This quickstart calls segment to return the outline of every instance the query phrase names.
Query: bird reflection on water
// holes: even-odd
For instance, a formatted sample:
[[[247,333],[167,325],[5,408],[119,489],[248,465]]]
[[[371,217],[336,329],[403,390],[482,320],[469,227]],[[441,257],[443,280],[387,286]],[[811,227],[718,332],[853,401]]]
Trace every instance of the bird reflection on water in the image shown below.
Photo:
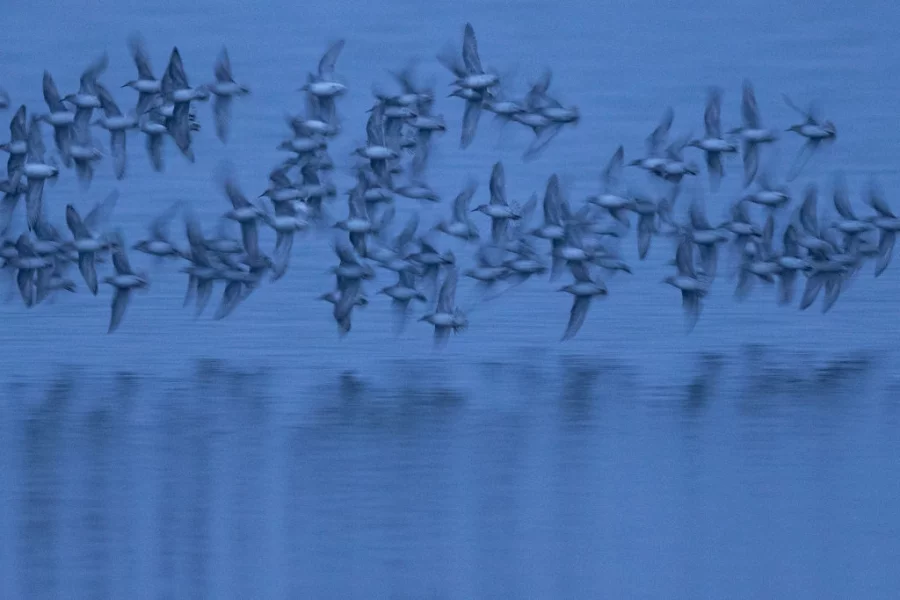
[[[654,573],[674,567],[684,552],[704,545],[705,534],[690,523],[707,518],[735,536],[726,551],[694,555],[724,587],[749,566],[766,569],[798,543],[809,550],[789,555],[824,581],[835,581],[834,565],[849,559],[832,545],[874,544],[882,549],[867,559],[892,574],[885,561],[897,548],[893,539],[872,537],[881,520],[900,517],[887,501],[893,485],[878,474],[897,456],[900,413],[880,392],[885,385],[881,363],[865,351],[830,357],[786,356],[771,347],[749,347],[741,354],[699,354],[694,372],[657,387],[645,383],[644,368],[604,356],[563,356],[556,369],[544,360],[505,361],[471,368],[479,384],[471,391],[447,384],[445,367],[436,361],[407,361],[385,366],[382,379],[344,371],[299,387],[280,385],[286,374],[220,361],[199,361],[193,374],[174,382],[147,374],[110,374],[63,368],[45,389],[9,381],[1,413],[4,480],[1,561],[6,597],[53,596],[65,591],[130,596],[138,591],[179,597],[236,593],[249,597],[318,594],[361,597],[375,589],[420,596],[439,591],[447,597],[481,596],[540,589],[551,595],[594,589],[604,581],[625,594],[643,588],[595,567],[623,552],[655,559]],[[807,512],[814,505],[832,515],[828,542]],[[581,549],[585,563],[566,560],[551,549],[560,544]],[[680,539],[659,549],[659,535]],[[889,575],[871,585],[891,585]]]

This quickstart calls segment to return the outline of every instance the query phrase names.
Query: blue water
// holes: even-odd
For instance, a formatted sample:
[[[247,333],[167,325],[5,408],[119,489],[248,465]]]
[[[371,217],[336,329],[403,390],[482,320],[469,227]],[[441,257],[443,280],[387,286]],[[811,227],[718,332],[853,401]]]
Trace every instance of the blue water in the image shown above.
[[[764,286],[742,305],[733,302],[732,282],[721,276],[694,333],[685,337],[678,293],[660,284],[673,249],[658,239],[646,261],[637,261],[633,236],[622,247],[635,272],[609,279],[610,296],[594,306],[578,338],[560,346],[571,300],[547,282],[530,282],[500,300],[470,310],[470,328],[434,357],[429,327],[415,322],[394,339],[387,301],[354,313],[353,333],[339,340],[328,307],[314,298],[331,287],[329,238],[312,236],[296,245],[290,273],[275,285],[265,285],[225,321],[195,320],[181,306],[185,282],[174,268],[131,256],[153,278],[150,292],[135,295],[120,331],[107,337],[109,294],[65,296],[27,311],[16,301],[0,305],[3,323],[0,551],[0,597],[328,598],[893,597],[900,585],[895,563],[900,551],[897,382],[898,264],[875,281],[869,266],[829,313],[779,308]],[[115,86],[135,75],[125,42],[132,29],[146,36],[157,76],[177,43],[192,83],[207,81],[221,44],[229,46],[235,77],[254,91],[234,103],[231,142],[224,147],[214,138],[210,106],[201,106],[195,165],[187,164],[169,144],[165,174],[152,173],[140,138],[129,139],[128,178],[116,183],[109,161],[100,164],[90,192],[82,193],[68,171],[45,195],[46,211],[60,228],[66,202],[86,208],[116,187],[122,194],[113,220],[133,242],[150,219],[181,198],[209,224],[228,206],[211,175],[222,159],[234,161],[244,190],[259,193],[282,154],[274,149],[287,132],[283,114],[302,110],[301,82],[331,40],[348,39],[337,70],[351,88],[339,104],[346,132],[331,145],[342,188],[350,183],[349,153],[362,139],[372,83],[391,84],[386,73],[419,56],[421,75],[443,90],[450,79],[432,57],[449,41],[458,45],[464,21],[474,24],[483,61],[517,82],[517,92],[549,65],[557,97],[582,109],[580,126],[563,131],[538,161],[520,161],[529,135],[483,118],[474,145],[458,150],[461,103],[438,97],[451,129],[436,142],[428,180],[446,199],[439,207],[421,209],[426,226],[439,218],[470,175],[480,179],[483,199],[492,162],[504,161],[509,197],[523,201],[558,172],[573,202],[598,191],[600,172],[619,143],[634,157],[668,104],[676,110],[675,132],[700,132],[707,85],[725,87],[724,126],[738,123],[741,79],[754,81],[764,123],[786,127],[797,119],[779,98],[784,91],[802,103],[817,97],[838,128],[838,142],[812,161],[792,191],[816,180],[826,193],[832,172],[843,170],[854,193],[874,174],[889,193],[900,184],[894,153],[899,10],[889,3],[793,5],[722,2],[703,7],[664,3],[304,3],[140,2],[13,3],[3,8],[2,81],[14,101],[42,111],[41,71],[50,70],[62,92],[74,90],[83,67],[106,49],[112,58],[104,79],[124,108],[136,95]],[[720,193],[705,195],[715,222],[738,192],[740,163],[733,159]],[[786,134],[778,149],[783,174],[800,142]],[[474,290],[461,284],[459,300],[471,306]],[[471,253],[444,241],[467,267]],[[400,204],[398,220],[419,206]]]

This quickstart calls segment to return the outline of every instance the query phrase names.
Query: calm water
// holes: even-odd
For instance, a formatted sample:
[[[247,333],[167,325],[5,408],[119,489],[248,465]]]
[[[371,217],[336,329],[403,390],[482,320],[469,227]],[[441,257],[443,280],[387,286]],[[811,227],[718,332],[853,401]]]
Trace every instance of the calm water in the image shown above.
[[[65,296],[26,312],[16,301],[0,305],[4,322],[0,454],[0,597],[308,598],[891,597],[900,586],[900,489],[896,344],[899,265],[875,281],[868,268],[828,314],[779,309],[764,287],[742,305],[732,301],[731,282],[722,276],[693,335],[685,337],[677,295],[660,284],[672,249],[657,239],[647,261],[637,262],[631,237],[623,248],[636,273],[609,280],[610,297],[596,305],[578,339],[559,345],[571,301],[546,282],[529,283],[499,301],[470,310],[471,328],[432,359],[428,327],[414,322],[395,340],[387,302],[375,302],[355,317],[353,335],[338,341],[328,307],[313,300],[330,286],[328,237],[297,242],[291,273],[276,285],[264,286],[224,322],[193,318],[180,308],[185,282],[172,267],[132,258],[151,272],[152,290],[135,297],[119,333],[106,336],[109,294]],[[524,131],[502,130],[485,117],[471,149],[458,150],[460,103],[440,99],[451,130],[437,142],[428,178],[446,198],[456,194],[469,176],[479,177],[484,198],[492,162],[504,160],[509,196],[522,201],[558,172],[574,201],[596,190],[602,168],[620,142],[634,156],[668,104],[675,108],[675,132],[701,131],[706,86],[724,86],[726,127],[738,121],[741,78],[754,80],[764,122],[785,127],[797,118],[779,99],[785,91],[801,102],[818,97],[839,131],[838,144],[812,161],[794,190],[842,169],[854,191],[875,174],[888,192],[898,188],[895,127],[898,69],[900,10],[888,3],[751,6],[730,0],[699,10],[657,1],[596,8],[590,3],[268,3],[265,10],[247,4],[75,1],[64,6],[40,0],[3,7],[2,84],[18,103],[42,109],[41,71],[48,68],[62,91],[74,90],[83,67],[105,49],[112,57],[106,80],[123,107],[135,102],[134,92],[115,88],[135,75],[125,42],[132,29],[145,33],[158,76],[176,43],[193,84],[212,78],[212,64],[223,42],[229,47],[236,78],[253,88],[253,95],[235,102],[231,142],[224,148],[213,136],[210,106],[198,107],[205,128],[195,140],[196,164],[190,166],[169,148],[165,175],[152,173],[138,137],[129,140],[128,178],[116,183],[109,163],[101,163],[90,193],[81,193],[69,172],[46,192],[46,209],[59,228],[68,201],[85,208],[117,186],[122,194],[114,220],[133,241],[151,218],[179,199],[188,200],[209,224],[227,203],[210,176],[221,159],[232,159],[247,193],[262,191],[286,130],[283,115],[303,108],[297,88],[331,39],[348,38],[337,68],[351,90],[339,105],[346,131],[332,146],[342,188],[351,181],[346,157],[361,140],[372,84],[416,55],[440,92],[450,80],[431,57],[447,42],[459,43],[463,22],[474,22],[483,61],[518,82],[517,93],[546,66],[554,68],[553,92],[582,109],[582,124],[563,132],[540,160],[523,165]],[[737,193],[739,162],[734,161],[720,193],[706,196],[713,222]],[[786,136],[778,151],[783,163],[793,158],[799,142]],[[422,214],[427,225],[449,208],[447,202]],[[470,306],[472,289],[461,285],[460,302]],[[444,242],[468,262],[468,251]]]
[[[169,598],[450,597],[888,597],[900,582],[893,565],[898,549],[898,381],[881,378],[879,362],[863,352],[830,358],[786,356],[768,347],[749,347],[736,354],[698,356],[688,376],[668,386],[645,386],[641,370],[608,356],[570,357],[562,364],[537,358],[467,367],[478,393],[448,382],[445,367],[432,361],[384,364],[390,384],[348,373],[311,383],[306,369],[281,374],[205,360],[164,380],[121,372],[99,377],[89,371],[62,367],[44,387],[12,382],[3,410],[2,597],[164,597]]]

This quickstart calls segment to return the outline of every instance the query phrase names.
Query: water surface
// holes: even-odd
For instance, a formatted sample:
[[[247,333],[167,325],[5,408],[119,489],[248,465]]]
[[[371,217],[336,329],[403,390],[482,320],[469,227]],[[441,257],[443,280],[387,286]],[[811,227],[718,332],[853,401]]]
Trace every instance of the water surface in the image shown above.
[[[107,337],[109,292],[62,297],[27,311],[14,301],[2,305],[4,339],[0,513],[0,597],[358,597],[461,598],[484,597],[890,597],[897,588],[898,514],[896,343],[898,282],[896,264],[875,281],[869,266],[828,315],[779,308],[764,287],[742,305],[732,301],[732,283],[722,276],[693,335],[685,337],[678,294],[660,284],[673,249],[657,239],[647,261],[637,262],[633,237],[622,246],[636,273],[608,280],[611,295],[595,306],[578,338],[560,346],[570,300],[547,282],[529,283],[502,300],[470,310],[470,328],[433,359],[428,328],[415,322],[395,340],[387,302],[375,302],[355,317],[352,335],[339,341],[327,306],[313,299],[330,286],[328,236],[296,244],[291,273],[276,285],[265,285],[225,321],[196,320],[180,307],[185,282],[174,268],[131,257],[153,277],[150,293],[135,296],[121,330]],[[221,159],[233,160],[245,191],[259,193],[281,155],[274,148],[287,132],[283,115],[303,108],[298,88],[330,40],[348,39],[337,69],[351,89],[339,105],[347,132],[332,145],[342,187],[351,182],[346,156],[362,139],[371,86],[414,56],[440,92],[450,80],[432,58],[445,42],[458,43],[465,20],[474,24],[483,60],[517,83],[517,93],[546,66],[554,68],[554,92],[582,109],[582,124],[561,134],[539,161],[521,162],[528,134],[483,120],[475,143],[466,152],[457,149],[461,104],[437,96],[451,128],[437,143],[428,179],[448,200],[474,175],[485,198],[491,163],[503,160],[510,197],[523,201],[558,172],[574,202],[597,190],[600,171],[619,143],[633,157],[668,104],[676,110],[676,132],[700,132],[707,85],[725,87],[725,126],[738,122],[741,79],[754,81],[764,121],[785,128],[797,118],[779,99],[783,91],[802,102],[818,97],[839,131],[838,143],[813,161],[792,191],[841,169],[855,192],[874,174],[888,191],[898,186],[893,127],[897,98],[898,9],[890,3],[791,5],[726,1],[698,9],[658,1],[597,6],[586,2],[306,3],[75,1],[62,6],[40,0],[4,8],[3,85],[18,103],[42,109],[41,71],[50,70],[62,91],[75,90],[80,72],[99,52],[111,52],[106,80],[123,107],[136,96],[115,86],[135,76],[125,42],[133,29],[146,36],[157,75],[177,43],[192,83],[208,80],[221,44],[229,46],[235,76],[254,91],[235,103],[231,142],[224,147],[214,138],[210,107],[203,105],[194,166],[169,149],[166,174],[152,173],[138,137],[129,140],[128,179],[116,183],[110,165],[102,162],[90,192],[82,193],[68,172],[46,194],[47,211],[60,228],[66,202],[86,208],[116,187],[123,193],[114,220],[130,241],[174,200],[187,200],[208,223],[227,206],[211,175]],[[738,193],[740,163],[732,160],[721,192],[706,195],[713,222]],[[786,135],[778,156],[789,161],[800,144]],[[450,207],[423,208],[427,226]],[[461,302],[472,306],[472,288],[460,286]],[[467,266],[471,253],[446,242]]]

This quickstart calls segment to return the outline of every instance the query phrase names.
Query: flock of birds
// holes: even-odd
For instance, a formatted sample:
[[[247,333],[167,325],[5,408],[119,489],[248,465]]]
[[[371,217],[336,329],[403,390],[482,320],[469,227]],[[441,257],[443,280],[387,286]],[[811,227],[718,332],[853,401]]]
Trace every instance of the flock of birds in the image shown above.
[[[674,114],[670,108],[647,139],[645,156],[626,162],[623,147],[617,148],[602,175],[602,189],[575,208],[568,202],[558,175],[549,176],[541,203],[536,193],[522,207],[507,198],[503,163],[492,165],[488,203],[470,207],[479,185],[470,179],[452,203],[447,217],[422,233],[416,211],[398,233],[391,234],[397,197],[436,203],[442,200],[424,179],[435,135],[448,129],[443,116],[433,113],[434,91],[415,82],[412,68],[393,74],[401,90],[395,94],[378,91],[367,121],[365,144],[354,150],[356,185],[348,191],[348,216],[332,221],[326,207],[339,195],[329,173],[334,169],[327,145],[342,130],[336,104],[347,89],[334,72],[344,41],[337,41],[327,51],[304,85],[305,114],[287,118],[292,134],[279,147],[291,156],[272,170],[267,190],[253,201],[243,193],[227,162],[217,175],[230,205],[213,236],[206,233],[187,205],[178,202],[151,223],[149,237],[130,248],[163,259],[184,260],[188,283],[185,306],[194,301],[197,315],[204,311],[217,280],[226,284],[215,318],[228,316],[267,276],[274,282],[286,274],[296,236],[311,227],[334,227],[347,233],[334,241],[336,288],[319,298],[331,303],[340,334],[349,333],[354,310],[369,303],[362,284],[375,278],[375,267],[395,273],[397,282],[379,291],[391,299],[401,328],[413,301],[430,307],[420,320],[432,324],[437,345],[468,326],[467,313],[455,302],[459,271],[454,253],[438,249],[440,234],[476,245],[475,265],[461,274],[476,281],[486,301],[548,271],[552,281],[568,270],[574,280],[559,289],[575,297],[562,340],[573,338],[585,321],[592,299],[608,295],[607,287],[597,272],[632,271],[616,249],[635,216],[638,256],[643,261],[655,236],[674,240],[676,272],[663,281],[680,291],[689,329],[693,327],[716,274],[719,250],[729,245],[737,259],[737,298],[745,298],[755,282],[777,283],[779,303],[791,304],[798,277],[806,278],[799,308],[809,308],[823,289],[826,312],[867,258],[876,259],[876,277],[888,266],[900,222],[873,183],[866,195],[872,215],[857,216],[840,177],[835,180],[833,195],[837,218],[819,219],[816,185],[808,185],[801,205],[791,215],[776,245],[775,219],[791,203],[790,191],[759,166],[761,149],[780,139],[779,130],[763,125],[751,83],[744,81],[741,126],[723,133],[721,122],[722,91],[710,89],[704,116],[704,136],[669,139]],[[62,97],[48,71],[42,78],[48,112],[27,114],[24,104],[12,116],[9,142],[0,146],[9,156],[0,217],[2,270],[13,275],[24,304],[30,307],[60,290],[76,291],[76,283],[66,275],[74,262],[91,294],[98,294],[97,266],[111,256],[114,273],[101,279],[114,288],[109,333],[119,328],[133,291],[149,287],[148,274],[132,270],[122,233],[106,228],[119,193],[114,192],[84,216],[70,203],[64,212],[71,237],[65,237],[45,218],[44,187],[72,166],[84,190],[90,185],[96,163],[111,154],[116,179],[126,176],[126,139],[136,131],[143,133],[152,168],[163,171],[166,141],[170,139],[185,158],[193,163],[192,138],[200,129],[194,105],[212,99],[217,137],[227,143],[232,102],[250,91],[234,79],[226,49],[218,56],[214,83],[190,86],[177,48],[173,49],[164,75],[157,80],[139,35],[129,40],[138,78],[123,85],[138,92],[136,108],[124,113],[100,79],[108,65],[106,55],[83,71],[78,91]],[[505,97],[502,77],[482,66],[472,25],[465,24],[462,51],[446,51],[437,57],[455,78],[451,95],[464,101],[460,143],[463,149],[473,141],[481,113],[488,111],[504,122],[524,124],[534,135],[522,158],[533,160],[565,127],[577,125],[581,114],[550,96],[549,70],[519,100]],[[725,173],[725,157],[741,153],[744,193],[733,205],[729,221],[713,226],[705,215],[702,195],[695,190],[686,222],[675,219],[673,209],[684,179],[699,175],[699,165],[683,157],[691,147],[704,154],[710,185],[715,191]],[[793,179],[819,147],[836,139],[836,128],[814,108],[802,109],[785,97],[803,121],[788,128],[805,142],[787,179]],[[625,166],[641,168],[660,183],[657,198],[629,190],[622,179]],[[186,224],[187,247],[172,242],[167,226],[180,211]],[[9,235],[15,209],[24,195],[27,230],[16,237]],[[271,227],[277,240],[271,257],[259,247],[259,226]],[[47,157],[42,126],[50,124],[57,156]],[[109,153],[92,134],[94,126],[109,131]],[[483,236],[472,214],[479,213],[490,220],[490,236]],[[229,236],[226,223],[239,223],[241,239]],[[0,91],[0,109],[10,108],[9,95]],[[541,223],[531,223],[539,203]],[[751,207],[758,207],[763,217],[755,221]]]

